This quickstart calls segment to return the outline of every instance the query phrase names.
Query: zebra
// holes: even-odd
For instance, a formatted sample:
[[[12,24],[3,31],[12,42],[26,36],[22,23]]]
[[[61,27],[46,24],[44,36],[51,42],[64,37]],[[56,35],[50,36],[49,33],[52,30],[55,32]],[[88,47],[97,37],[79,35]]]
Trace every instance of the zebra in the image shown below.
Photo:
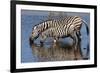
[[[77,55],[76,54],[78,49],[79,39],[77,38],[78,36],[74,30],[72,33],[67,33],[66,31],[68,30],[63,28],[64,27],[57,26],[59,27],[53,27],[46,30],[39,35],[40,41],[41,42],[44,42],[48,37],[52,37],[54,40],[54,44],[57,40],[57,39],[61,38],[70,37],[73,39],[73,47],[74,45],[73,49],[74,47],[74,52],[75,58],[75,60]],[[43,45],[42,43],[40,44]]]
[[[58,26],[57,27],[53,27],[48,29],[44,31],[39,35],[40,41],[40,42],[44,42],[48,37],[52,37],[54,39],[54,43],[60,38],[64,38],[69,36],[69,35],[66,31],[68,30],[63,28],[64,27]]]
[[[32,32],[32,33],[29,39],[30,43],[30,45],[34,43],[34,39],[35,41],[39,36],[41,33],[50,28],[58,27],[58,26],[63,28],[66,29],[66,33],[69,33],[68,35],[72,34],[71,33],[71,32],[75,31],[78,36],[77,37],[80,38],[79,36],[81,36],[80,29],[82,25],[82,22],[85,24],[87,32],[87,36],[89,33],[89,29],[87,24],[81,17],[77,16],[65,16],[64,18],[60,19],[47,20],[43,22],[41,22],[38,24],[34,26],[33,25]]]
[[[74,48],[74,54],[76,59],[76,52],[78,45],[78,37],[77,39],[78,35],[77,37],[76,32],[73,31],[73,34],[70,34],[66,32],[68,30],[66,29],[65,29],[62,27],[58,26],[58,27],[53,28],[55,27],[51,28],[50,28],[46,30],[39,35],[40,41],[41,42],[45,41],[48,37],[52,37],[54,39],[54,43],[58,40],[56,39],[68,37],[70,36],[73,40],[73,45],[75,45]]]
[[[81,34],[80,31],[82,24],[82,22],[85,24],[87,32],[87,36],[89,33],[89,29],[87,23],[82,19],[78,16],[66,16],[68,17],[64,17],[63,19],[54,20],[56,19],[52,20],[48,20],[41,23],[39,23],[39,24],[34,26],[32,32],[30,39],[30,44],[34,42],[32,41],[35,40],[39,37],[43,38],[40,40],[40,43],[42,43],[46,37],[53,37],[54,39],[66,37],[71,37],[73,40],[75,47],[74,46],[74,51],[78,50],[77,49],[77,47],[79,43]],[[75,55],[76,57],[76,53],[75,51]],[[55,39],[54,42],[56,41]]]

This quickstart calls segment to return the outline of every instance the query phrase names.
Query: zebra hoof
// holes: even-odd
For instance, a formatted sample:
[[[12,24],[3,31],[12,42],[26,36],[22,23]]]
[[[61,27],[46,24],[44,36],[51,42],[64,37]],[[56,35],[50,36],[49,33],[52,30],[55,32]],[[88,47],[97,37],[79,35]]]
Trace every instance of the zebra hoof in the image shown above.
[[[82,48],[85,50],[87,48]]]
[[[79,60],[76,58],[74,58],[74,60]]]
[[[83,58],[83,60],[88,60],[88,58]]]

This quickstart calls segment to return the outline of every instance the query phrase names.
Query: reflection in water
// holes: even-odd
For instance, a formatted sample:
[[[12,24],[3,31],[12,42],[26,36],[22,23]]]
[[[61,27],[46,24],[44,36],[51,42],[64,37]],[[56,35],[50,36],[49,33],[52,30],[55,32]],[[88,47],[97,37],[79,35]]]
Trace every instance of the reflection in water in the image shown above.
[[[52,61],[58,61],[71,60],[75,60],[74,49],[72,45],[73,44],[66,44],[62,42],[57,43],[59,42],[52,44],[43,44],[45,45],[41,47],[41,46],[34,44],[33,43],[32,48],[33,56],[34,54],[37,58],[37,62],[41,62]],[[80,46],[79,46],[76,52],[76,56],[77,60],[81,60],[82,58],[80,50]],[[50,47],[45,47],[48,46]]]

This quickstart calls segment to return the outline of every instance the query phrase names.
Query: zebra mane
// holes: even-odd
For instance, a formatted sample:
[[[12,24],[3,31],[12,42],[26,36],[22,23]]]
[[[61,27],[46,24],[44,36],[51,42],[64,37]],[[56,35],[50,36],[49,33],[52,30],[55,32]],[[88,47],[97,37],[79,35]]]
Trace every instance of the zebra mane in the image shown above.
[[[34,27],[37,27],[41,24],[48,21],[57,20],[61,20],[67,18],[65,17],[70,17],[67,15],[61,18],[56,18],[52,19],[54,18],[51,19],[43,20],[37,24],[34,25],[32,29],[34,30]]]
[[[33,30],[35,26],[36,27],[40,25],[41,23],[54,20],[55,19],[50,19],[48,20],[49,19],[45,20],[42,21],[37,24],[33,25],[33,29],[32,27]]]

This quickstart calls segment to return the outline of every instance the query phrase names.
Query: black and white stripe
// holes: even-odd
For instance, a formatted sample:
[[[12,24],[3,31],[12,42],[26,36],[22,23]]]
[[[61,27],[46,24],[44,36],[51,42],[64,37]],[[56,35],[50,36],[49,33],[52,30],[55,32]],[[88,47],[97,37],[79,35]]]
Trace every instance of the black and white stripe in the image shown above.
[[[35,33],[34,30],[37,30],[37,32],[41,33],[42,32],[45,31],[47,29],[52,27],[63,26],[64,28],[67,28],[68,30],[73,29],[73,28],[77,30],[77,28],[80,28],[82,23],[82,19],[80,17],[77,16],[67,16],[61,19],[53,19],[53,20],[47,20],[47,21],[42,22],[38,24],[33,27],[33,31]],[[71,27],[70,27],[71,26]],[[75,27],[75,28],[74,27]]]
[[[75,58],[76,56],[76,51],[78,48],[79,41],[78,37],[75,30],[74,32],[73,30],[73,34],[72,32],[69,36],[68,34],[70,34],[65,31],[67,29],[59,26],[57,27],[53,28],[55,27],[53,27],[46,30],[39,35],[39,36],[41,40],[40,42],[42,46],[43,44],[43,43],[48,37],[52,37],[54,40],[54,42],[58,41],[56,40],[60,38],[71,37],[73,40],[74,50]]]
[[[83,23],[85,24],[87,32],[87,35],[89,33],[89,29],[88,28],[87,23],[78,16],[69,16],[65,17],[61,19],[57,19],[49,20],[42,22],[37,25],[34,26],[32,32],[32,34],[30,38],[30,42],[32,42],[36,38],[40,37],[43,42],[46,38],[51,37],[55,38],[53,39],[61,38],[66,36],[67,37],[71,37],[73,40],[73,42],[75,46],[74,45],[75,52],[77,49],[77,47],[79,43],[81,34],[80,35],[80,30]],[[76,56],[76,51],[75,54]]]
[[[67,16],[61,19],[53,19],[53,20],[49,20],[42,22],[34,26],[32,31],[32,34],[31,37],[32,37],[32,39],[34,39],[34,37],[37,37],[38,35],[41,34],[42,32],[45,32],[46,30],[50,28],[55,28],[55,30],[57,30],[56,34],[62,34],[62,32],[61,32],[62,30],[57,30],[57,29],[62,28],[64,29],[65,32],[66,32],[66,35],[70,35],[71,36],[74,32],[77,33],[78,35],[80,35],[80,29],[82,25],[82,22],[84,22],[86,24],[84,21],[84,20],[82,20],[79,16]],[[88,33],[88,26],[86,25],[86,28],[87,28],[87,33]],[[59,28],[57,28],[58,26]],[[56,27],[56,28],[55,27]],[[55,32],[55,31],[54,31]],[[60,33],[59,32],[60,32]]]

